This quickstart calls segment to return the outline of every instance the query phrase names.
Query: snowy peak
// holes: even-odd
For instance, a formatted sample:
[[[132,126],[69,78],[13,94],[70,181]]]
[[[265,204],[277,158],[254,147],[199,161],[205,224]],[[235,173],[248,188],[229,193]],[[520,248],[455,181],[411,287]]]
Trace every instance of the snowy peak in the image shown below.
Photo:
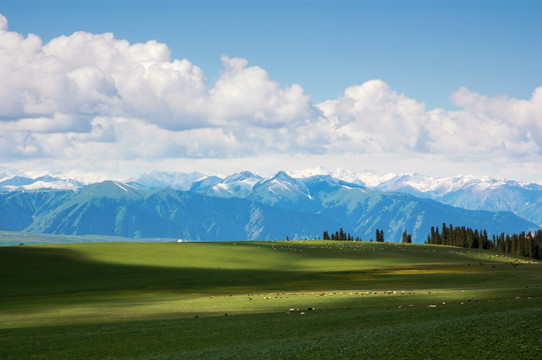
[[[301,179],[301,180],[309,190],[310,192],[314,192],[313,188],[321,189],[326,188],[326,189],[337,188],[365,188],[365,186],[360,183],[349,182],[342,180],[336,178],[330,175],[316,175],[308,177]]]
[[[229,176],[224,179],[224,182],[229,183],[242,181],[257,182],[263,179],[262,177],[254,174],[248,171],[242,171],[244,172],[235,173]]]
[[[208,239],[277,239],[319,236],[324,229],[342,227],[366,240],[371,239],[376,229],[386,229],[387,239],[399,241],[404,230],[409,231],[418,242],[424,241],[431,226],[438,226],[444,222],[485,229],[491,233],[527,231],[542,223],[542,187],[528,186],[515,182],[486,178],[460,176],[449,178],[434,178],[416,174],[389,175],[381,176],[368,172],[357,174],[346,171],[321,173],[302,177],[295,177],[283,171],[267,178],[245,171],[225,177],[205,176],[200,173],[154,173],[141,176],[133,184],[110,180],[92,184],[73,192],[60,191],[0,193],[0,212],[9,216],[0,217],[0,225],[3,229],[65,233],[87,233],[121,235],[132,237],[165,235],[195,240]],[[4,186],[36,186],[39,182],[52,183],[58,179],[51,175],[32,179],[19,175],[2,180]],[[21,212],[21,205],[27,205],[27,209]],[[417,198],[400,192],[416,194]],[[490,211],[473,212],[465,209]]]
[[[223,182],[215,184],[212,189],[218,193],[227,194],[233,196],[242,197],[246,197],[252,190],[255,185],[265,179],[260,176],[254,174],[248,171],[243,171],[245,172],[236,173],[229,176],[224,179]]]
[[[382,182],[374,187],[380,190],[387,191],[409,192],[403,190],[413,189],[422,193],[429,193],[433,197],[446,194],[452,192],[461,190],[470,189],[478,191],[482,191],[488,189],[497,189],[503,186],[508,185],[520,188],[529,188],[529,184],[523,184],[516,181],[498,179],[484,176],[479,177],[471,176],[459,176],[442,178],[438,178],[417,174],[404,174],[395,176],[387,180]]]
[[[501,211],[509,211],[538,225],[542,225],[542,186],[535,184],[530,184],[509,180],[498,179],[490,177],[462,176],[443,178],[437,178],[425,176],[418,174],[409,174],[407,175],[398,175],[378,185],[374,188],[381,191],[407,193],[419,197],[429,198],[445,204],[472,210]]]
[[[197,181],[206,177],[203,174],[198,172],[185,173],[165,172],[151,172],[153,173],[144,174],[137,178],[129,182],[129,184],[151,189],[159,189],[168,187],[173,189],[185,191],[189,190],[193,185]]]
[[[0,182],[0,191],[13,191],[46,189],[63,190],[76,190],[82,187],[84,185],[72,179],[61,179],[47,175],[42,177],[33,178],[22,176],[16,176],[9,178],[7,178]]]
[[[288,207],[288,204],[303,202],[311,199],[310,192],[303,182],[290,176],[285,171],[280,171],[275,176],[270,179],[264,180],[254,185],[250,198],[257,201],[273,205],[277,204]]]
[[[397,176],[396,174],[390,173],[382,175],[377,174],[372,171],[368,170],[360,172],[355,172],[345,169],[341,169],[329,170],[320,166],[319,168],[293,171],[288,171],[288,174],[295,178],[309,178],[321,175],[330,176],[335,179],[344,181],[344,182],[353,184],[362,185],[368,187],[375,187]]]
[[[348,170],[342,169],[337,169],[330,173],[330,175],[337,179],[341,180],[345,182],[355,184],[362,185],[366,187],[375,187],[383,182],[387,181],[397,175],[390,173],[382,175],[377,174],[373,171],[367,170],[357,173]]]
[[[102,198],[119,199],[123,198],[130,199],[140,199],[144,198],[144,192],[131,185],[121,183],[114,181],[105,181],[103,182],[89,185],[85,187],[80,191],[79,195],[83,197],[93,197]]]
[[[269,190],[276,194],[291,192],[300,193],[308,196],[310,195],[309,191],[303,182],[290,176],[284,171],[279,171],[274,177],[269,180],[264,182],[268,186]]]
[[[417,197],[435,200],[445,204],[472,210],[503,211],[510,211],[538,225],[542,224],[542,185],[501,179],[485,176],[475,176],[433,177],[415,173],[403,174],[388,174],[380,175],[368,170],[360,172],[338,169],[332,171],[320,168],[297,171],[281,171],[270,177],[264,177],[245,171],[232,174],[226,177],[208,176],[198,172],[185,173],[165,172],[154,172],[142,175],[127,184],[116,182],[109,182],[111,188],[103,193],[117,194],[109,196],[136,196],[132,191],[155,190],[167,188],[209,196],[226,198],[237,197],[272,205],[278,204],[283,207],[292,208],[292,204],[301,202],[309,209],[315,197],[329,193],[335,193],[337,189],[358,188],[385,192],[406,193]],[[44,175],[38,177],[24,172],[11,170],[0,166],[0,192],[22,191],[50,189],[79,191],[85,184],[64,176]]]

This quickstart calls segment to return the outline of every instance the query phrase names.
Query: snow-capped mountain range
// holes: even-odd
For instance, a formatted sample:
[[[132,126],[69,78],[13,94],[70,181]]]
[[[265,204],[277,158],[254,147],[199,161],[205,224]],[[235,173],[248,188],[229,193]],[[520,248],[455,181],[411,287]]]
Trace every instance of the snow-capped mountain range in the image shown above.
[[[342,225],[363,236],[370,236],[375,227],[386,228],[391,236],[398,236],[406,227],[409,232],[418,232],[418,241],[423,241],[422,237],[430,223],[437,226],[444,218],[447,222],[456,221],[454,225],[479,226],[492,226],[495,230],[500,229],[496,221],[520,223],[501,212],[510,212],[538,227],[542,227],[542,185],[487,177],[462,176],[438,178],[416,174],[391,174],[379,175],[369,171],[358,173],[342,170],[329,171],[321,168],[312,170],[280,172],[271,177],[265,177],[246,171],[226,176],[207,175],[201,173],[153,172],[122,182],[112,182],[107,191],[114,191],[117,200],[130,193],[130,199],[146,200],[149,195],[165,190],[195,194],[209,198],[247,200],[243,214],[251,219],[244,229],[252,229],[245,238],[261,238],[264,234],[258,224],[262,223],[264,214],[273,214],[272,221],[285,222],[284,214],[278,215],[277,209],[290,212],[289,217],[298,228],[307,214],[311,214],[310,222],[314,224]],[[59,175],[26,176],[19,172],[10,172],[0,168],[0,192],[8,193],[44,190],[58,190],[77,193],[88,188],[90,184]],[[58,231],[53,229],[44,230],[36,224],[27,226],[32,231]],[[460,209],[489,211],[494,213],[461,213]],[[450,208],[437,206],[434,202],[457,207],[457,211]],[[311,232],[295,233],[299,235],[313,236]],[[440,212],[442,216],[432,216],[430,212]],[[268,231],[266,239],[277,233]],[[293,225],[287,229],[297,231]],[[70,229],[71,233],[77,233],[77,229]],[[325,216],[319,220],[313,216]],[[530,226],[525,222],[521,227]],[[92,194],[86,191],[87,197]]]
[[[300,180],[316,176],[328,176],[336,180],[380,191],[406,193],[417,197],[433,199],[442,203],[471,210],[504,211],[510,211],[542,227],[542,185],[511,180],[498,179],[485,176],[460,176],[440,178],[416,174],[390,174],[379,175],[369,171],[358,173],[342,170],[329,171],[322,168],[310,170],[279,172],[278,177],[266,178],[251,173],[247,171],[231,175],[224,178],[216,176],[207,176],[200,173],[183,174],[158,172],[144,175],[129,182],[139,186],[154,188],[160,188],[165,186],[185,191],[192,190],[208,195],[238,197],[243,198],[251,194],[252,190],[257,193],[262,183],[275,182],[276,186],[269,191],[274,194],[281,193],[284,197],[288,191],[283,187],[291,185],[279,184],[280,174],[285,174],[295,179]],[[298,188],[302,188],[303,184],[298,184]]]

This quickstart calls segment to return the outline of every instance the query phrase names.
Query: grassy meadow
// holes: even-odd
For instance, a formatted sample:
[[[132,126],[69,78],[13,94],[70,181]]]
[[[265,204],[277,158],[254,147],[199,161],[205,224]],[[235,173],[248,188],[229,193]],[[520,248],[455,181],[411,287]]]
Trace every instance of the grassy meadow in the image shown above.
[[[431,245],[355,242],[309,241],[199,243],[122,243],[108,242],[0,247],[0,359],[238,359],[257,358],[284,359],[409,359],[536,359],[542,357],[542,263],[495,252]]]

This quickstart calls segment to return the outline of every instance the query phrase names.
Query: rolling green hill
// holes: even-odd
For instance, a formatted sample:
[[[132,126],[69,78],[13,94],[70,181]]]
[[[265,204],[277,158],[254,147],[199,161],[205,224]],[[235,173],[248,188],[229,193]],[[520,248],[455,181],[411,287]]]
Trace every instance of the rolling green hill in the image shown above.
[[[281,242],[170,243],[90,243],[32,246],[0,247],[0,357],[4,359],[39,358],[175,359],[180,358],[443,358],[536,358],[542,350],[542,268],[540,263],[488,251],[426,245],[358,242],[305,241]]]

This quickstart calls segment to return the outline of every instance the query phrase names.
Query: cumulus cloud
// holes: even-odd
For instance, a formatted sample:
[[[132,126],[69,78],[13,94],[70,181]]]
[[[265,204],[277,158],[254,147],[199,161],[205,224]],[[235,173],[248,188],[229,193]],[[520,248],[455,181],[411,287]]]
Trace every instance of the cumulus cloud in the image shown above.
[[[347,88],[343,96],[336,100],[330,100],[318,105],[328,120],[329,133],[335,134],[338,145],[362,153],[401,152],[408,151],[417,153],[445,154],[453,157],[503,155],[515,158],[528,157],[534,154],[542,155],[542,87],[536,89],[530,100],[522,100],[499,96],[492,98],[472,92],[464,88],[452,93],[451,99],[462,110],[450,111],[442,109],[426,110],[424,104],[391,90],[387,84],[380,80],[371,80],[361,85]]]
[[[456,131],[451,132],[452,136],[460,138],[462,135],[465,142],[477,143],[495,151],[506,152],[514,156],[537,154],[542,155],[542,87],[538,87],[534,92],[530,100],[523,100],[499,96],[492,98],[472,92],[465,88],[460,89],[452,94],[451,99],[458,106],[465,110],[445,114],[455,123]],[[474,139],[473,135],[481,134],[480,139]]]
[[[207,88],[206,79],[201,69],[186,60],[171,59],[170,51],[167,46],[156,41],[132,44],[124,40],[118,40],[110,33],[96,35],[84,32],[77,32],[69,36],[61,36],[44,45],[39,37],[31,35],[25,38],[20,34],[7,31],[7,21],[4,17],[0,31],[0,75],[4,81],[0,85],[0,118],[14,120],[35,116],[49,117],[54,122],[54,114],[106,116],[121,116],[144,119],[166,129],[179,130],[207,127],[244,125],[267,127],[276,127],[303,121],[315,114],[310,98],[299,85],[282,88],[277,82],[270,80],[266,71],[256,66],[248,66],[246,59],[223,57],[224,70],[213,88]]]
[[[381,80],[370,80],[361,85],[347,88],[341,98],[337,100],[329,100],[319,105],[324,114],[330,121],[333,131],[337,137],[337,144],[341,147],[347,147],[362,152],[377,152],[409,150],[423,150],[423,143],[428,120],[424,104],[409,98],[390,89],[388,85]]]
[[[56,38],[44,45],[39,37],[31,34],[26,37],[8,30],[7,20],[3,15],[0,19],[0,107],[0,131],[6,135],[0,138],[1,145],[15,150],[3,154],[27,156],[63,157],[87,151],[114,153],[121,157],[139,156],[153,158],[162,156],[203,157],[237,156],[268,149],[287,151],[292,129],[311,121],[318,112],[300,86],[295,84],[283,88],[260,67],[250,66],[246,59],[223,57],[224,70],[214,86],[209,88],[202,70],[187,60],[172,59],[167,46],[156,41],[134,44],[116,39],[112,33],[96,34],[81,32]],[[137,144],[137,155],[122,149]],[[14,146],[13,139],[24,140],[24,147]]]
[[[281,89],[278,83],[270,80],[266,71],[256,66],[249,67],[247,60],[239,58],[230,58],[224,55],[222,59],[225,69],[216,83],[214,88],[210,90],[210,97],[211,113],[215,122],[226,126],[234,124],[268,127],[295,126],[307,119],[314,118],[315,110],[312,106],[310,97],[303,93],[303,89],[297,84]]]
[[[57,113],[77,115],[148,117],[162,126],[175,128],[190,127],[190,115],[198,110],[199,99],[205,89],[205,80],[200,69],[186,60],[170,61],[169,48],[152,40],[144,44],[130,45],[127,41],[116,40],[112,34],[97,35],[81,32],[57,38],[45,45],[34,34],[24,38],[19,34],[3,31],[0,35],[0,72],[5,81],[0,85],[2,104],[0,116],[7,118],[17,118],[32,115],[51,115]]]
[[[372,80],[347,88],[341,96],[315,105],[300,85],[282,86],[271,78],[265,69],[252,65],[245,59],[222,56],[223,69],[215,84],[209,84],[201,69],[186,59],[172,59],[168,46],[153,40],[143,43],[133,43],[117,39],[112,33],[98,34],[80,32],[56,38],[45,44],[35,35],[24,36],[8,30],[8,20],[0,14],[0,160],[48,158],[90,162],[113,158],[124,161],[188,158],[238,158],[279,154],[359,155],[404,154],[433,155],[460,161],[497,155],[515,161],[539,162],[542,155],[542,87],[536,89],[529,100],[515,99],[504,96],[490,97],[462,88],[452,93],[451,99],[460,110],[426,109],[425,104],[393,90],[382,80]]]

